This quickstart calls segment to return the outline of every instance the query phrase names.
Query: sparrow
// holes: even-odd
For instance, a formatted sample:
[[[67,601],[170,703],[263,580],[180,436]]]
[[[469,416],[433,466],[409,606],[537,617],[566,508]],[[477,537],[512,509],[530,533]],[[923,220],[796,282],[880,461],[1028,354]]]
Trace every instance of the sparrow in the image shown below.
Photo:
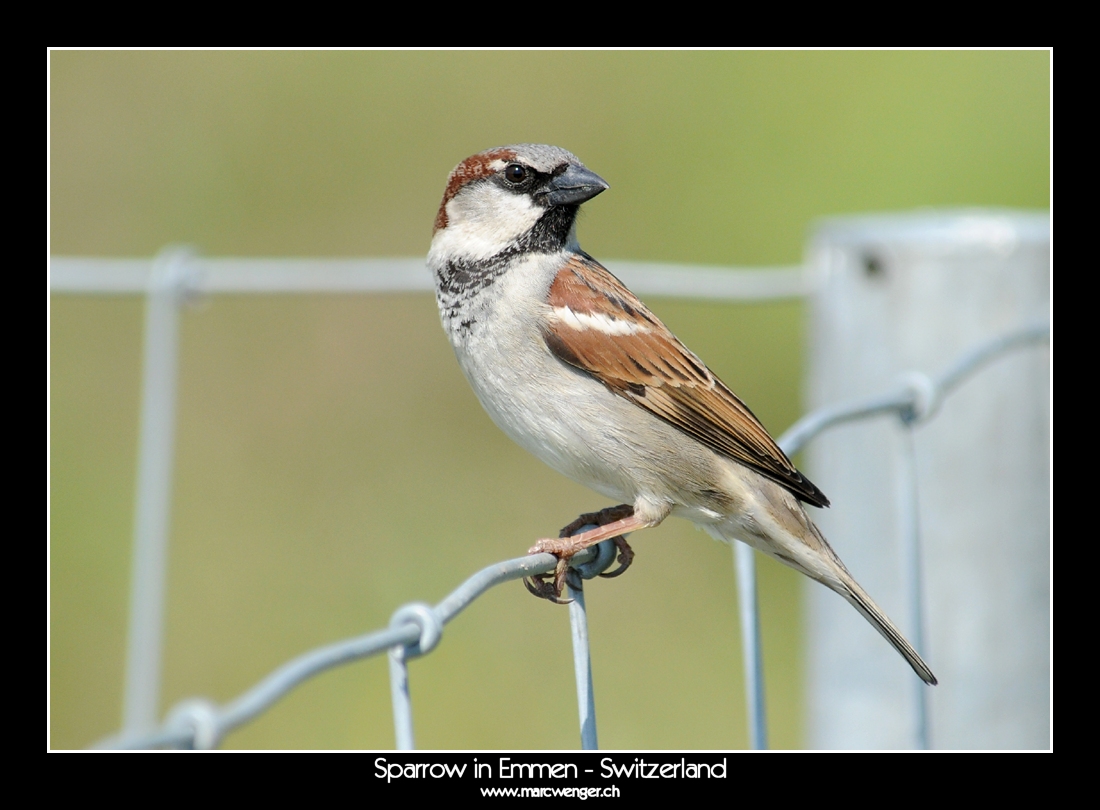
[[[568,559],[580,550],[606,539],[616,539],[624,567],[631,556],[620,535],[658,525],[670,515],[686,518],[722,542],[741,541],[830,588],[851,603],[929,685],[938,683],[933,673],[893,623],[857,583],[802,506],[828,507],[827,497],[793,465],[749,408],[616,277],[578,246],[575,225],[580,205],[610,187],[567,150],[548,145],[519,144],[489,149],[461,161],[450,174],[435,221],[427,264],[433,274],[442,325],[465,375],[486,412],[507,435],[557,471],[621,504],[577,519],[558,537],[538,541],[529,553],[552,552],[560,560],[550,595],[560,595]]]

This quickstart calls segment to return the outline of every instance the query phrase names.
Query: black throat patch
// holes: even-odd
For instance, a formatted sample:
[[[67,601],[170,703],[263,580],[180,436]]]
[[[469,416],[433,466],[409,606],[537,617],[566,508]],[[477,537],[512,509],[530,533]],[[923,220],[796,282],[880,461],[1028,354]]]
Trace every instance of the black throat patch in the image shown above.
[[[512,259],[519,255],[541,253],[545,254],[560,252],[566,245],[579,209],[576,204],[550,207],[530,229],[514,243],[493,256],[477,260],[452,260],[436,272],[436,281],[442,307],[445,295],[449,306],[454,306],[476,295],[491,284],[504,273]]]

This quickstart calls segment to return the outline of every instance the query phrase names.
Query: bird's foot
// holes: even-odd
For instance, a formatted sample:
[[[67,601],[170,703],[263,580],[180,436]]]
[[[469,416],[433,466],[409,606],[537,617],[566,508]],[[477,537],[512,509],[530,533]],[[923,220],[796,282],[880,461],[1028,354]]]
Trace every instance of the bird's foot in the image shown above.
[[[619,551],[617,559],[619,567],[600,576],[615,577],[623,573],[633,560],[634,553],[622,535],[629,531],[646,527],[642,521],[634,517],[633,506],[623,504],[580,516],[561,530],[559,538],[540,540],[529,550],[528,554],[551,553],[559,558],[553,576],[549,574],[534,575],[524,580],[524,584],[532,594],[559,604],[567,604],[570,600],[562,600],[561,595],[564,590],[571,558],[582,550],[606,539],[612,539]],[[595,525],[594,529],[577,533],[582,527]]]
[[[569,565],[568,558],[559,558],[553,574],[536,574],[522,580],[525,586],[529,592],[538,597],[552,602],[556,604],[568,604],[574,600],[561,598],[564,588]]]
[[[597,512],[585,513],[566,526],[562,528],[559,534],[559,539],[575,535],[577,531],[587,525],[593,525],[601,527],[622,519],[632,517],[634,513],[634,507],[628,504],[622,504],[617,506],[607,507]],[[612,539],[618,549],[617,561],[619,565],[615,570],[598,575],[605,578],[611,578],[619,576],[630,566],[634,558],[634,553],[624,536],[617,536]]]

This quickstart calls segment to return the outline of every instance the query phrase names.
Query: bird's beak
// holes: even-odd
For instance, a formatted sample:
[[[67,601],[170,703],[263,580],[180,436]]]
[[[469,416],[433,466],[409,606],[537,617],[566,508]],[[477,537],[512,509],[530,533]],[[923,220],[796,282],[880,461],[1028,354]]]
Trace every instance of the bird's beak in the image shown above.
[[[564,205],[576,205],[584,202],[594,197],[610,187],[605,181],[593,172],[581,165],[570,165],[565,172],[552,178],[543,193],[548,203],[553,206]]]

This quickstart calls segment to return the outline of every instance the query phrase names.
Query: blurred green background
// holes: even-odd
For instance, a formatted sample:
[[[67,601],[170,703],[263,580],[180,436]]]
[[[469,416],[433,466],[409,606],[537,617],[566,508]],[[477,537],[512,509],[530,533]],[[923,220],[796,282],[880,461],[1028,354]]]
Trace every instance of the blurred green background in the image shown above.
[[[811,220],[820,215],[946,205],[1049,207],[1050,55],[1046,52],[243,52],[53,52],[50,56],[50,248],[53,255],[151,256],[168,243],[189,242],[210,256],[423,256],[447,173],[461,158],[491,146],[533,140],[567,147],[612,185],[585,208],[579,232],[583,247],[598,258],[741,265],[796,264]],[[515,448],[484,415],[453,361],[430,294],[376,296],[217,296],[188,309],[183,318],[178,445],[169,569],[163,708],[194,694],[229,700],[286,660],[312,647],[381,627],[406,600],[436,601],[476,569],[517,555],[582,512],[608,503]],[[49,313],[50,613],[50,732],[52,747],[84,747],[119,727],[136,455],[142,303],[134,297],[52,296]],[[604,748],[735,748],[747,745],[731,553],[686,523],[673,521],[633,538],[638,558],[628,576],[588,586],[600,742]],[[494,589],[448,627],[436,653],[411,665],[417,744],[427,748],[573,748],[578,740],[567,610],[533,599],[517,583]],[[748,402],[776,436],[801,414],[802,310],[798,304],[718,305],[654,299],[651,307]],[[378,657],[322,675],[224,742],[228,748],[385,748],[393,745],[387,665]],[[760,568],[770,730],[775,747],[800,747],[803,739],[801,580],[765,559]]]

